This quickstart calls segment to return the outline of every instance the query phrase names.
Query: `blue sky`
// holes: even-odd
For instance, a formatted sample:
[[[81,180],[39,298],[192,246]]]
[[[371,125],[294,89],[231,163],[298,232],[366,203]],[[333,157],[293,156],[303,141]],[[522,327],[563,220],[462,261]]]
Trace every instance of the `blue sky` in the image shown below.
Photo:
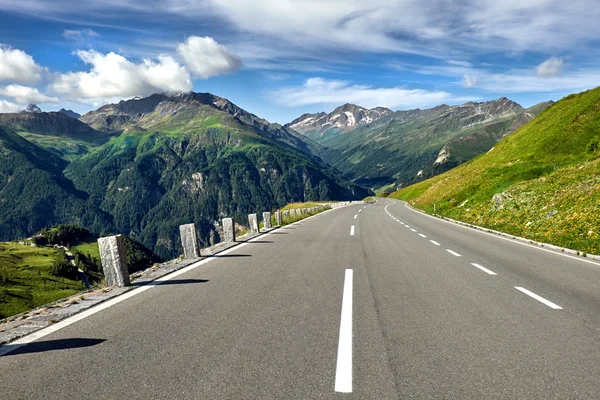
[[[107,103],[158,92],[193,91],[208,92],[227,98],[243,108],[273,122],[286,123],[306,112],[328,111],[347,101],[367,107],[383,106],[395,109],[426,108],[438,105],[490,100],[505,96],[525,106],[599,86],[600,9],[594,1],[519,0],[430,0],[365,1],[347,0],[227,0],[114,0],[100,1],[0,0],[0,112],[12,112],[33,101],[47,111],[69,108],[82,113]]]

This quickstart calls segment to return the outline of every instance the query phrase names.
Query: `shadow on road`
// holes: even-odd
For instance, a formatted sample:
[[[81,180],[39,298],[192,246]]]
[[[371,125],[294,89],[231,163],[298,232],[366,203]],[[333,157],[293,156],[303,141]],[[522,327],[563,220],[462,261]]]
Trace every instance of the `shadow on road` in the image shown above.
[[[250,243],[254,244],[258,243],[261,244],[270,244],[274,242],[272,241],[267,241],[264,240],[260,241],[254,241]]]
[[[231,254],[221,255],[217,254],[209,257],[220,258],[228,258],[245,257],[251,257],[251,255],[247,254]]]
[[[105,341],[105,339],[77,338],[72,338],[70,339],[62,339],[42,341],[38,341],[23,345],[11,345],[11,344],[0,347],[0,352],[1,356],[10,356],[24,354],[45,352],[48,351],[81,348],[94,346]]]
[[[201,279],[171,279],[173,280],[161,281],[142,282],[138,283],[134,282],[133,281],[132,286],[143,286],[150,285],[148,286],[169,285],[189,284],[198,283],[204,283],[209,282],[209,280]]]
[[[275,232],[270,234],[275,235],[286,235],[290,233],[280,232]]]

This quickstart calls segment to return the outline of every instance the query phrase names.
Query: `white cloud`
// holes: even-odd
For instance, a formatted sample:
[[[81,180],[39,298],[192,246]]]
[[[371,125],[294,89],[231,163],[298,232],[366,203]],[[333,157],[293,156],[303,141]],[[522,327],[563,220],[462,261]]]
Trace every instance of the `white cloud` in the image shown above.
[[[452,60],[448,60],[447,62],[448,64],[458,66],[470,68],[473,65],[469,62],[465,61]]]
[[[27,84],[34,83],[40,80],[43,69],[35,63],[34,59],[29,55],[21,50],[5,46],[0,44],[0,81],[10,81]]]
[[[407,89],[399,87],[385,88],[376,88],[366,85],[354,85],[342,80],[329,80],[318,77],[313,77],[305,81],[303,85],[294,87],[288,87],[271,92],[276,102],[286,106],[302,106],[312,104],[331,104],[338,105],[344,103],[353,103],[369,108],[380,106],[392,108],[414,108],[438,105],[444,102],[456,102],[474,100],[474,98],[455,98],[447,92],[439,91],[430,91],[419,89]]]
[[[219,44],[212,37],[207,37],[189,36],[184,43],[178,44],[177,49],[178,53],[183,57],[186,65],[192,73],[204,79],[213,76],[235,72],[242,66],[241,58],[233,54],[224,46]]]
[[[0,95],[3,96],[12,98],[18,103],[24,104],[31,103],[51,103],[58,102],[58,98],[54,97],[50,97],[43,94],[39,92],[37,88],[15,84],[11,84],[0,88]]]
[[[93,50],[88,51],[80,50],[76,54],[85,64],[90,66],[90,70],[83,72],[71,72],[59,75],[55,81],[50,87],[52,91],[74,99],[102,101],[102,99],[125,98],[136,96],[145,96],[158,92],[187,92],[193,88],[189,72],[186,68],[176,62],[172,57],[164,55],[159,56],[157,61],[144,59],[139,63],[135,63],[116,53],[103,54]]]
[[[19,112],[25,108],[24,106],[12,103],[5,100],[0,100],[0,113],[15,113]]]
[[[469,88],[477,86],[479,83],[479,78],[475,76],[466,74],[463,76],[463,80],[462,82],[464,87],[465,87]]]
[[[65,29],[63,32],[63,37],[70,40],[78,41],[78,42],[83,40],[87,37],[95,37],[99,36],[99,34],[93,30],[88,28],[88,29],[75,30],[71,30]]]
[[[555,77],[561,75],[564,64],[564,62],[562,58],[551,57],[536,67],[536,72],[538,77],[546,78]]]
[[[445,66],[432,66],[416,67],[412,70],[421,74],[448,77],[456,79],[455,83],[464,87],[476,87],[481,90],[496,93],[573,93],[600,86],[600,72],[595,68],[583,68],[570,70],[568,74],[562,74],[563,59],[555,59],[551,58],[536,68],[522,68],[509,70],[501,73],[493,72],[485,69]]]
[[[541,93],[545,92],[550,93],[572,93],[587,90],[596,87],[600,84],[600,73],[596,70],[583,70],[575,71],[568,75],[557,76],[550,78],[541,77],[529,70],[515,70],[502,74],[490,74],[483,77],[479,86],[482,89],[490,92],[503,93],[532,93],[536,92]]]

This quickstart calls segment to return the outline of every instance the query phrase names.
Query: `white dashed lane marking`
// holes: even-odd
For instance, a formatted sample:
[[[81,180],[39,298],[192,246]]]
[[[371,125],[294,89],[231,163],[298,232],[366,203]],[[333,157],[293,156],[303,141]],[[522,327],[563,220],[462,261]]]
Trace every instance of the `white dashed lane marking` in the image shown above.
[[[544,304],[553,309],[560,310],[563,308],[556,304],[538,295],[524,288],[520,287],[516,287],[514,288],[529,296]]]

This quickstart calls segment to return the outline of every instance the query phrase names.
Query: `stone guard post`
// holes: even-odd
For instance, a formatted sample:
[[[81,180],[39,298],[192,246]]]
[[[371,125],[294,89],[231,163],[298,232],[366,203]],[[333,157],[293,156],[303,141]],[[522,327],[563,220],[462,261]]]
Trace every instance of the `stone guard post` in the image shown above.
[[[280,226],[282,225],[282,221],[281,210],[280,212],[279,210],[275,212],[275,217],[276,223],[279,227]]]
[[[234,243],[236,238],[235,237],[235,222],[233,218],[223,218],[222,222],[223,226],[223,230],[224,242],[227,243]]]
[[[251,233],[259,233],[259,229],[258,222],[257,214],[249,214],[248,217],[250,228]]]
[[[197,231],[196,232],[195,224],[192,223],[179,226],[180,231],[181,239],[184,252],[184,257],[187,259],[200,257],[200,249]]]
[[[270,229],[272,228],[271,217],[271,212],[263,212],[263,216],[264,226],[265,229]]]
[[[98,239],[100,257],[106,279],[107,286],[128,286],[131,284],[127,266],[125,248],[123,238],[120,234],[115,236],[104,237]]]

